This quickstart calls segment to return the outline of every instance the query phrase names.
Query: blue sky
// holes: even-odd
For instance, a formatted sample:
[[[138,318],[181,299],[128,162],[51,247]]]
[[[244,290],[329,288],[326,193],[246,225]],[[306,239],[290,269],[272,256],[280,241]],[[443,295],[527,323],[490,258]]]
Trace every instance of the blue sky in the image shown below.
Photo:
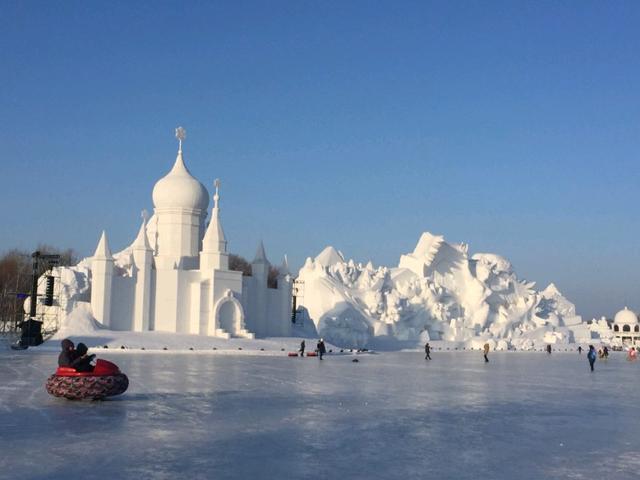
[[[401,253],[412,250],[422,230],[445,235],[448,241],[469,243],[471,252],[496,252],[510,259],[519,275],[543,287],[553,280],[585,316],[610,315],[625,304],[640,309],[640,262],[638,210],[640,167],[640,5],[636,2],[179,2],[7,2],[0,11],[0,249],[33,248],[39,241],[91,254],[104,227],[115,250],[126,246],[136,234],[140,209],[150,209],[153,184],[170,169],[176,155],[175,126],[186,127],[185,159],[190,169],[210,190],[215,177],[222,178],[222,216],[232,251],[251,258],[261,238],[272,261],[279,262],[286,251],[295,266],[330,244],[357,260],[395,266]]]

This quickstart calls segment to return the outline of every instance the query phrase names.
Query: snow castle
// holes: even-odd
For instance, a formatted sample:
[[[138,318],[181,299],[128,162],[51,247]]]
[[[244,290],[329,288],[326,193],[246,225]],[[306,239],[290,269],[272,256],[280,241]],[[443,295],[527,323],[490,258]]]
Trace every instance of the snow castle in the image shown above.
[[[113,257],[104,231],[91,261],[90,298],[92,315],[108,329],[127,331],[159,331],[205,335],[225,338],[244,337],[288,336],[291,332],[292,279],[288,271],[286,256],[277,278],[277,288],[268,288],[269,264],[261,241],[252,265],[252,276],[243,276],[242,272],[229,270],[228,246],[220,218],[220,182],[216,179],[210,223],[205,224],[209,202],[208,190],[191,174],[184,163],[182,145],[185,133],[181,127],[175,131],[179,142],[177,157],[172,169],[153,188],[154,213],[148,221],[144,214],[141,227],[132,245]]]

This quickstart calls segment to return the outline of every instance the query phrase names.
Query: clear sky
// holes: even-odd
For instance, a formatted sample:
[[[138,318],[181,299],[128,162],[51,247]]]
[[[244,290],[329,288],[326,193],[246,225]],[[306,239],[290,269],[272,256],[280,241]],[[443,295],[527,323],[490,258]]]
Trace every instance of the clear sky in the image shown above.
[[[444,234],[448,241],[469,243],[471,252],[496,252],[509,258],[520,276],[543,287],[553,280],[584,316],[611,315],[625,304],[640,309],[640,261],[638,209],[640,166],[640,3],[587,1],[301,2],[130,2],[36,2],[4,0],[0,10],[0,248],[32,248],[41,241],[90,255],[105,228],[115,251],[129,244],[137,233],[140,209],[150,209],[153,184],[170,169],[176,154],[175,126],[186,127],[185,160],[192,173],[209,188],[216,177],[222,178],[222,216],[231,251],[251,258],[262,238],[271,261],[279,263],[285,251],[296,267],[330,243],[355,260],[395,266],[401,254],[412,250],[422,231]]]

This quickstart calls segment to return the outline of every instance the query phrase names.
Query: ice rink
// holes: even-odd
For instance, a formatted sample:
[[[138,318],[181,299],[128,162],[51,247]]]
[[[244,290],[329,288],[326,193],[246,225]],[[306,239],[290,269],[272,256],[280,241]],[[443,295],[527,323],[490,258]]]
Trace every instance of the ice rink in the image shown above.
[[[18,352],[3,349],[0,353],[0,478],[37,479],[41,478],[236,479],[501,479],[582,478],[635,479],[640,469],[640,364],[627,362],[623,353],[614,353],[608,361],[597,361],[595,373],[590,373],[584,353],[492,353],[487,365],[479,352],[434,352],[430,363],[419,353],[391,353],[326,357],[325,361],[275,356],[227,356],[198,353],[119,353],[99,351],[100,357],[116,362],[131,380],[127,393],[106,401],[74,402],[49,397],[43,386],[57,359],[54,353]]]

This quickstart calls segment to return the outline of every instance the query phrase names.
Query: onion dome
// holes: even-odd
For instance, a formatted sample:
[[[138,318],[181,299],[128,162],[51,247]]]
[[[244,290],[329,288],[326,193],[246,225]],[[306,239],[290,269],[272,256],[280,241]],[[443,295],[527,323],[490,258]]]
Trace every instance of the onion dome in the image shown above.
[[[635,312],[634,312],[626,307],[617,313],[614,318],[614,323],[616,324],[629,325],[633,325],[638,324],[638,318]]]
[[[198,209],[204,212],[208,209],[209,197],[207,189],[194,177],[191,174],[184,163],[182,153],[182,138],[180,138],[180,145],[176,160],[174,165],[170,172],[156,183],[153,189],[152,197],[155,208],[175,208]]]

